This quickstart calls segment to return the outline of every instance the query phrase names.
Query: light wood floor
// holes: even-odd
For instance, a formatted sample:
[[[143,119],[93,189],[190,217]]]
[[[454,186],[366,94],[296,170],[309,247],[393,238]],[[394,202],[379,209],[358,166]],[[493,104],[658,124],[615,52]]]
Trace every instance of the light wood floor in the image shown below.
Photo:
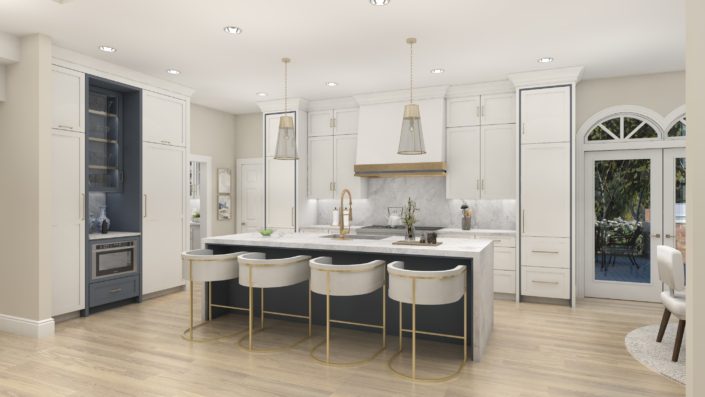
[[[309,357],[309,349],[322,339],[322,329],[315,329],[313,338],[286,352],[270,354],[250,354],[237,347],[237,336],[206,344],[190,343],[179,338],[187,323],[187,292],[181,292],[58,324],[55,337],[37,340],[0,333],[0,395],[5,396],[307,396],[380,396],[403,395],[434,396],[581,396],[653,396],[664,397],[685,395],[682,386],[648,370],[631,358],[624,346],[624,337],[629,331],[642,325],[658,323],[661,313],[660,305],[602,300],[582,300],[576,310],[559,306],[497,301],[494,332],[484,360],[480,363],[469,363],[458,378],[442,384],[414,384],[395,375],[387,368],[387,360],[396,350],[397,338],[389,338],[388,350],[367,365],[351,368],[324,367]],[[379,338],[371,333],[337,330],[334,334],[334,358],[359,358],[376,349]],[[420,356],[437,358],[419,361],[419,375],[449,371],[461,356],[457,345],[425,342],[420,345]],[[304,325],[267,320],[274,333],[257,335],[258,346],[291,341],[306,331]],[[211,331],[234,330],[245,325],[243,316],[232,315],[216,321]],[[408,356],[403,356],[395,367],[401,368],[408,363]]]

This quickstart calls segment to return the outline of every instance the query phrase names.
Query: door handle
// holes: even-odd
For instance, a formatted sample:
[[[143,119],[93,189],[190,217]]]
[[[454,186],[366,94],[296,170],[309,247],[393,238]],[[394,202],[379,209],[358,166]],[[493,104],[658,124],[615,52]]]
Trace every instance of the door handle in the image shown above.
[[[661,234],[659,233],[655,233],[657,234],[653,234],[652,237],[655,238],[661,238]]]
[[[147,194],[144,194],[143,197],[143,218],[146,218],[147,216]]]
[[[522,210],[522,221],[521,219],[522,227],[522,233],[525,233],[525,210]]]
[[[75,129],[71,126],[63,125],[58,125],[59,128],[72,130]]]
[[[666,238],[670,238],[668,239],[673,238],[674,238],[674,236],[670,234],[666,234],[665,237]]]
[[[533,283],[544,284],[551,284],[556,285],[560,283],[557,281],[550,281],[536,280],[532,280]]]
[[[538,250],[537,250],[532,250],[533,253],[551,254],[559,254],[559,252],[557,251]]]
[[[85,193],[81,193],[80,198],[79,208],[80,214],[80,221],[84,221],[85,219]]]
[[[122,291],[122,288],[113,288],[115,289],[111,289],[110,292],[113,293],[117,293]]]
[[[291,225],[292,227],[295,226],[295,208],[293,207],[291,207]]]

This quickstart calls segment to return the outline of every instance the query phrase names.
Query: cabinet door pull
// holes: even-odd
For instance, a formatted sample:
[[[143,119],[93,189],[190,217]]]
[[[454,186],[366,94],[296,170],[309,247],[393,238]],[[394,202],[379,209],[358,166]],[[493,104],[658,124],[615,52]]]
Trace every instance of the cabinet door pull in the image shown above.
[[[550,254],[559,254],[559,251],[555,251],[541,250],[532,250],[531,252],[535,253]]]
[[[72,130],[75,129],[71,126],[63,125],[58,125],[59,128]]]
[[[522,221],[521,219],[522,227],[522,233],[525,233],[525,210],[522,210]]]
[[[481,117],[481,112],[479,104],[476,108],[476,117]]]
[[[292,227],[295,226],[295,208],[293,207],[291,207],[291,225]]]
[[[550,281],[536,280],[532,280],[533,283],[544,284],[549,284],[556,285],[560,283],[557,281]]]
[[[669,239],[674,237],[674,236],[670,234],[666,234],[665,237],[665,238],[669,238]]]
[[[147,216],[147,194],[144,194],[143,197],[143,217],[146,218]]]
[[[171,144],[171,142],[166,140],[161,140],[160,142],[163,144]]]
[[[526,123],[522,122],[521,127],[522,135],[526,134],[525,133],[525,124]]]
[[[484,191],[485,189],[485,181],[483,178],[481,181],[481,190]]]
[[[85,219],[85,193],[81,193],[80,198],[79,208],[80,214],[80,221],[84,221]]]
[[[481,112],[481,117],[485,118],[485,106],[483,105],[480,106]]]
[[[111,289],[110,292],[111,293],[117,293],[122,291],[122,288],[113,288],[115,289]]]
[[[651,236],[654,238],[661,238],[661,237],[660,233],[657,233]]]

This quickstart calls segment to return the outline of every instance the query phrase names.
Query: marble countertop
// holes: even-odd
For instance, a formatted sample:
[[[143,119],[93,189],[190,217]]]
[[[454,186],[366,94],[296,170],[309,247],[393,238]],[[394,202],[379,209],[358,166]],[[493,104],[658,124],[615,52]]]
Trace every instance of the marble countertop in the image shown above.
[[[320,225],[314,225],[302,226],[299,228],[304,229],[327,229],[325,230],[332,229],[338,229],[339,227],[340,226],[326,225],[322,225],[318,224]],[[354,225],[349,227],[352,230],[357,230],[364,226]]]
[[[106,234],[98,233],[93,233],[89,234],[89,240],[98,240],[118,238],[129,237],[139,236],[142,234],[139,232],[128,232],[114,231],[110,231]]]
[[[439,235],[448,234],[460,234],[479,235],[508,236],[512,237],[516,235],[517,231],[516,230],[498,229],[477,229],[463,230],[459,228],[444,228],[438,231]]]
[[[264,237],[257,233],[248,233],[211,237],[204,239],[206,244],[246,246],[260,246],[265,247],[343,251],[356,251],[374,253],[410,255],[468,258],[478,258],[487,248],[491,248],[494,243],[490,240],[455,238],[438,238],[442,245],[436,246],[418,246],[392,245],[393,242],[401,240],[400,236],[392,236],[378,240],[363,240],[359,239],[341,240],[322,237],[326,234],[298,233],[281,233],[275,232],[271,237]]]

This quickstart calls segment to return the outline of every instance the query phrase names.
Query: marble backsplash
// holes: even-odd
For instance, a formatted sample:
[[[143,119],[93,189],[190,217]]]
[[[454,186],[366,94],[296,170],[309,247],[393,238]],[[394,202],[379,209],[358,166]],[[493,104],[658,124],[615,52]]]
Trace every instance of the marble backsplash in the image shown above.
[[[406,178],[372,178],[368,180],[368,199],[353,200],[353,225],[386,225],[387,207],[402,207],[410,196],[415,201],[419,209],[417,226],[436,226],[460,228],[461,222],[461,205],[465,202],[473,211],[472,228],[485,229],[516,229],[516,200],[449,200],[445,198],[446,180],[442,177],[410,177]],[[332,210],[339,205],[339,200],[318,200],[317,224],[331,224]]]

